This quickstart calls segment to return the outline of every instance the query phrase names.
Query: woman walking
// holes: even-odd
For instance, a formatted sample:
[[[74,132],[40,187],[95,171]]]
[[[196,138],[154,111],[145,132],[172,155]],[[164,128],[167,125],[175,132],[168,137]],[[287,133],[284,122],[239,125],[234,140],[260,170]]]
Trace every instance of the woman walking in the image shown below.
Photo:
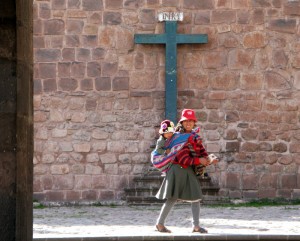
[[[200,226],[199,222],[200,212],[200,201],[202,198],[202,193],[199,181],[194,170],[193,166],[206,166],[211,163],[208,158],[208,155],[202,143],[200,136],[194,133],[189,140],[189,144],[193,145],[193,151],[197,153],[197,157],[191,154],[191,149],[186,145],[177,153],[175,158],[172,160],[172,164],[166,175],[160,188],[156,196],[159,199],[166,199],[166,201],[163,205],[159,216],[156,223],[156,229],[160,232],[170,233],[171,231],[165,227],[165,221],[169,213],[177,200],[181,200],[191,202],[191,208],[193,221],[192,223],[193,227],[192,232],[208,233],[206,229]],[[196,122],[197,121],[194,110],[188,109],[184,109],[176,129],[180,132],[173,134],[175,135],[179,135],[192,133]]]

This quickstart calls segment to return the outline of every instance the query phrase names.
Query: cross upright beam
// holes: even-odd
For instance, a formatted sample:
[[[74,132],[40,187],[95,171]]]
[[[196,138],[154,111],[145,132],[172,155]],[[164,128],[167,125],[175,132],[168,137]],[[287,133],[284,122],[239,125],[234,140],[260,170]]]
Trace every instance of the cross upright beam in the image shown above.
[[[140,44],[166,44],[165,57],[166,61],[165,68],[165,106],[165,118],[177,123],[176,115],[177,117],[177,44],[195,44],[206,43],[208,42],[208,38],[206,34],[177,34],[177,21],[165,21],[165,33],[161,34],[135,34],[134,39],[135,43]]]

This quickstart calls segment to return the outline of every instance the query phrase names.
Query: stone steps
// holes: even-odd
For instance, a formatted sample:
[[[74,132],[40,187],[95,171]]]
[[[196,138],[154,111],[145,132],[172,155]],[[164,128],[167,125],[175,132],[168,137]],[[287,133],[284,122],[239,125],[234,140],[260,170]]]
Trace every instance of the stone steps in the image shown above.
[[[165,202],[165,200],[159,200],[154,197],[156,196],[127,196],[126,199],[128,205],[132,205],[136,206],[141,205],[156,205],[161,204]],[[221,197],[216,196],[204,195],[203,197],[203,201],[202,199],[201,202],[203,205],[214,205],[218,204],[218,205],[231,203],[228,200]]]
[[[163,176],[149,175],[145,175],[143,176],[135,177],[133,180],[134,184],[133,188],[144,187],[145,187],[145,184],[149,186],[147,187],[159,187],[164,178]],[[204,178],[199,177],[199,180],[202,188],[218,188],[219,190],[219,187],[213,184],[210,177]]]
[[[124,200],[130,205],[146,205],[159,204],[165,201],[154,198],[164,178],[161,174],[156,168],[150,167],[147,173],[133,178],[133,181],[130,186],[124,189],[125,193]],[[203,200],[203,204],[221,204],[228,203],[228,201],[218,196],[219,187],[217,185],[213,184],[210,177],[199,177],[201,188],[204,196]]]
[[[126,188],[123,190],[130,196],[152,196],[156,194],[159,188],[159,186],[146,187],[142,187],[138,186],[140,187]],[[219,187],[213,186],[200,186],[202,187],[202,191],[204,195],[211,195],[215,196],[219,190]]]

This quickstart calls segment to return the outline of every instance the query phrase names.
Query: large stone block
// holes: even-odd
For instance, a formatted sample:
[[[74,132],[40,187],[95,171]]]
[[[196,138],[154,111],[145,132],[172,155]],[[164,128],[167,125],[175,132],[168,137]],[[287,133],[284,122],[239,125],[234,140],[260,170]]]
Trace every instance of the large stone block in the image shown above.
[[[259,185],[259,176],[256,174],[247,174],[242,176],[242,189],[245,190],[249,189],[256,190],[257,190],[257,189]]]
[[[183,3],[183,7],[187,9],[195,9],[199,10],[208,9],[214,9],[214,5],[212,1],[208,0],[204,0],[200,1],[196,0],[184,0]]]
[[[300,16],[300,5],[299,1],[288,1],[286,2],[285,2],[283,10],[285,15]]]
[[[61,201],[65,199],[65,193],[62,191],[49,191],[51,190],[44,192],[45,193],[41,196],[43,196],[44,201]]]
[[[100,157],[101,163],[106,164],[116,163],[117,161],[117,159],[115,155],[113,154],[102,154],[104,155],[100,155]]]
[[[257,143],[251,142],[247,142],[243,143],[241,147],[241,151],[250,152],[255,152],[259,149],[259,145]]]
[[[78,143],[76,144],[77,143],[73,144],[74,151],[78,152],[81,153],[79,152],[88,153],[90,151],[91,147],[90,143]]]
[[[101,76],[101,67],[100,63],[96,62],[88,62],[87,65],[87,76],[90,77],[97,77]]]
[[[60,174],[58,175],[64,174],[68,174],[70,171],[69,165],[67,164],[63,164],[59,165],[56,164],[52,165],[50,169],[51,169],[51,174],[55,175],[56,174]]]
[[[281,75],[281,74],[274,71],[268,71],[265,73],[265,77],[266,87],[268,90],[282,90],[289,89],[290,87],[288,79],[286,79],[286,77]]]
[[[84,10],[89,11],[96,11],[103,10],[103,0],[82,0],[82,6]]]
[[[284,50],[274,50],[273,52],[273,56],[272,60],[273,62],[273,66],[277,68],[285,68],[287,66],[289,59],[289,58],[285,52]]]
[[[263,48],[266,44],[266,38],[264,33],[258,32],[254,32],[252,33],[246,34],[243,39],[243,43],[246,48]]]
[[[72,190],[74,186],[74,179],[73,175],[53,175],[53,185],[52,189],[55,190]]]
[[[81,199],[81,191],[76,191],[68,190],[66,191],[65,192],[65,199],[67,202],[70,201],[77,201]]]
[[[241,88],[245,90],[261,90],[263,87],[263,75],[255,74],[243,74],[241,77],[240,81],[241,83]]]
[[[222,52],[210,52],[206,54],[204,54],[203,59],[203,64],[204,68],[215,69],[216,69],[224,67],[227,63],[227,55]]]
[[[76,47],[80,46],[80,43],[79,36],[75,34],[74,35],[72,34],[70,35],[65,35],[66,47]]]
[[[65,22],[63,20],[59,19],[51,19],[43,22],[43,27],[45,36],[46,35],[60,35],[64,34],[65,30]]]
[[[280,183],[280,187],[284,189],[292,189],[297,188],[297,174],[283,174],[282,176],[281,174]]]
[[[110,77],[99,77],[95,79],[95,86],[96,90],[101,91],[101,90],[106,91],[111,90],[112,86],[112,85]]]
[[[232,72],[226,72],[222,74],[218,74],[214,76],[210,79],[210,86],[215,90],[234,90],[238,88],[239,84],[239,77],[236,73]]]
[[[226,181],[226,187],[231,189],[235,189],[237,190],[241,189],[241,177],[239,173],[237,173],[229,172],[228,174],[227,172]]]
[[[96,164],[87,164],[85,168],[85,174],[92,175],[98,175],[103,173],[103,171],[102,167],[101,167]]]
[[[228,65],[230,69],[244,69],[249,68],[253,60],[253,55],[251,52],[243,50],[237,49],[236,49],[229,52],[228,61]]]
[[[39,63],[38,73],[40,78],[46,79],[51,78],[55,78],[56,76],[56,64],[54,63],[41,63],[40,65]]]
[[[97,190],[86,190],[82,191],[82,199],[85,200],[97,200],[99,195],[99,191]]]
[[[37,49],[35,52],[35,58],[37,62],[55,62],[59,60],[60,58],[60,50],[58,49]]]
[[[142,10],[140,14],[140,19],[141,23],[146,24],[154,24],[156,22],[155,11],[156,10],[150,9],[142,9]]]
[[[118,28],[116,32],[117,36],[116,44],[116,48],[120,53],[124,53],[127,54],[134,49],[134,45],[133,32],[125,28]],[[153,63],[156,64],[156,62]]]
[[[110,178],[107,177],[107,174],[103,174],[101,175],[93,176],[92,179],[92,188],[95,189],[103,189],[108,186],[110,186]]]
[[[258,198],[275,198],[277,195],[276,189],[271,189],[272,188],[268,189],[259,189],[258,194]]]
[[[102,63],[102,76],[113,76],[117,73],[118,69],[118,63],[116,62],[111,63],[107,62],[103,62],[105,63]]]
[[[104,24],[109,25],[118,25],[122,23],[122,17],[121,13],[115,12],[104,12],[103,16],[103,20]]]
[[[119,164],[114,163],[116,164],[105,164],[104,167],[104,173],[111,175],[115,175],[119,174],[118,165]]]
[[[236,11],[234,10],[214,10],[216,11],[212,11],[211,18],[211,23],[215,23],[219,24],[222,23],[226,23],[228,24],[236,22]]]
[[[89,78],[84,79],[80,80],[80,85],[79,85],[81,90],[84,91],[90,91],[94,89],[93,84],[93,79]]]
[[[240,142],[236,142],[238,141],[234,142],[226,142],[226,146],[225,149],[226,147],[226,152],[238,152],[240,148]]]
[[[279,185],[278,180],[279,182],[279,175],[277,174],[270,173],[266,173],[262,175],[258,181],[259,181],[259,187],[260,189],[271,188],[275,190],[277,189]]]
[[[75,175],[74,184],[76,189],[79,190],[90,189],[92,186],[92,179],[91,175]]]
[[[270,20],[269,22],[268,29],[279,32],[286,33],[296,33],[297,27],[296,19],[276,19],[274,20]]]
[[[71,67],[71,77],[75,77],[76,79],[76,77],[81,78],[85,77],[86,69],[86,63],[82,62],[72,62]]]
[[[80,48],[76,49],[76,60],[80,62],[86,62],[90,60],[91,60],[91,53],[90,49],[84,48]]]

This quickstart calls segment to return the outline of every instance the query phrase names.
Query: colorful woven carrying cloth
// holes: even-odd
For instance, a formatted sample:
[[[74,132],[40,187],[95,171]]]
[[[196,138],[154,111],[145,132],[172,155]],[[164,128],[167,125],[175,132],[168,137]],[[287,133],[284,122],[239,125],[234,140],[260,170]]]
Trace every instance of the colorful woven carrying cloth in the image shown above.
[[[187,145],[191,136],[195,136],[198,131],[199,130],[196,130],[191,133],[176,133],[173,135],[171,139],[166,142],[165,146],[167,149],[171,149],[170,153],[167,156],[159,154],[156,150],[152,151],[151,156],[151,161],[154,166],[155,167],[162,172],[167,172],[175,159],[177,154],[186,145]]]

